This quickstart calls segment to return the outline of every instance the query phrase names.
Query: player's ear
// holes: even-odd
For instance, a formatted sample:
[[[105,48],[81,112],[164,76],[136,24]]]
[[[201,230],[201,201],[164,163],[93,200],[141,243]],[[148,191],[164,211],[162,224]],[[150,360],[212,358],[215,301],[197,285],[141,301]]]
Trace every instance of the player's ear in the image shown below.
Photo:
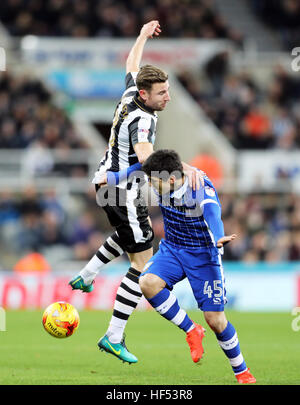
[[[147,90],[143,89],[139,90],[139,96],[143,99],[141,100],[146,101],[148,97],[148,93]]]

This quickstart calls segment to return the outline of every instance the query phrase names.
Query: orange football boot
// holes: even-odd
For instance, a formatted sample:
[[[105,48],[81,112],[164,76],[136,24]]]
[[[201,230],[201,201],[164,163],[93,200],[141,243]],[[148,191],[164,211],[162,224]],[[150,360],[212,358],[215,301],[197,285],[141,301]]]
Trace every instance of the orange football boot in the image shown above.
[[[256,380],[254,376],[250,373],[249,368],[248,369],[240,374],[236,375],[236,377],[237,381],[241,384],[247,384],[256,383]]]
[[[201,359],[204,352],[204,350],[202,345],[202,341],[205,336],[204,334],[205,330],[202,326],[195,323],[194,322],[195,328],[186,334],[186,340],[189,345],[192,359],[195,363],[198,363]]]

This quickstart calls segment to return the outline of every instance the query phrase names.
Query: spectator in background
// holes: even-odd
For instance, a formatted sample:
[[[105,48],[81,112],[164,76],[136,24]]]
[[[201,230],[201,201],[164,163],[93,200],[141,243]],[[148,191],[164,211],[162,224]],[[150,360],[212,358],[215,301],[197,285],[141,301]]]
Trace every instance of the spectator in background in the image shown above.
[[[13,222],[13,223],[17,221],[20,215],[20,214],[16,200],[15,200],[13,192],[9,191],[10,190],[6,190],[1,192],[0,193],[0,227],[2,227],[6,224]]]
[[[57,245],[66,245],[67,239],[65,233],[63,224],[59,222],[59,219],[53,210],[45,209],[43,212],[42,218],[40,218],[41,226],[41,236],[42,240],[41,241],[42,245],[47,247]]]
[[[41,205],[43,210],[51,213],[55,216],[56,220],[56,221],[59,225],[63,225],[66,219],[66,213],[61,202],[59,200],[56,193],[55,189],[49,189],[51,190],[46,190],[41,197]]]
[[[22,199],[19,203],[20,220],[19,224],[20,228],[17,234],[16,242],[18,250],[27,252],[30,251],[34,251],[39,252],[41,248],[42,244],[42,231],[40,218],[43,212],[41,204],[39,200],[38,195],[34,186],[28,186],[24,191]]]
[[[20,147],[20,140],[16,133],[17,129],[14,120],[8,117],[5,117],[1,123],[0,130],[0,148],[3,149],[3,148],[8,149],[12,149]]]
[[[270,121],[267,115],[263,113],[261,109],[255,104],[244,117],[240,124],[240,137],[241,147],[248,149],[266,149],[270,146],[272,142],[271,125]]]
[[[69,243],[73,246],[79,243],[86,243],[94,232],[98,231],[97,230],[95,226],[94,217],[93,219],[92,215],[87,211],[81,214],[78,219],[74,222],[70,232]]]
[[[26,149],[22,157],[22,175],[32,177],[38,176],[37,177],[45,175],[51,172],[54,166],[54,160],[52,155],[46,145],[44,140],[40,139],[32,143],[31,147]]]
[[[211,82],[213,87],[213,96],[218,97],[221,95],[221,92],[224,85],[224,80],[228,72],[229,67],[228,64],[228,52],[224,51],[225,52],[218,53],[211,58],[206,64],[204,69],[208,78]]]
[[[33,215],[39,217],[42,213],[43,211],[41,203],[37,192],[35,186],[31,185],[33,186],[28,186],[23,192],[21,201],[19,203],[19,209],[21,216]]]

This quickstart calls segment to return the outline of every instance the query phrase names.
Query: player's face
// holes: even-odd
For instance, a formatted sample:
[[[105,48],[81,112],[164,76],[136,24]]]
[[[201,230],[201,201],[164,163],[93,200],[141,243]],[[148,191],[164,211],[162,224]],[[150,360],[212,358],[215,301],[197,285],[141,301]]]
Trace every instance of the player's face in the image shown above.
[[[169,100],[170,102],[169,87],[169,82],[167,81],[163,83],[154,83],[150,91],[142,90],[141,89],[142,94],[140,93],[141,96],[144,101],[145,105],[156,111],[162,111],[165,107]]]

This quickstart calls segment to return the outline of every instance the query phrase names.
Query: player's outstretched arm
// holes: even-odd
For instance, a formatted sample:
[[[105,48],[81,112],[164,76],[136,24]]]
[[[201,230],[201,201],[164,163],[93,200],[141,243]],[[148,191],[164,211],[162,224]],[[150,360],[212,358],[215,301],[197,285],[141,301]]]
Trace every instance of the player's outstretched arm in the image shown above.
[[[126,73],[133,72],[138,72],[139,70],[143,52],[145,44],[148,38],[153,38],[153,36],[159,36],[161,31],[159,22],[157,20],[153,20],[146,24],[144,24],[137,39],[130,52],[127,58],[126,65]]]

